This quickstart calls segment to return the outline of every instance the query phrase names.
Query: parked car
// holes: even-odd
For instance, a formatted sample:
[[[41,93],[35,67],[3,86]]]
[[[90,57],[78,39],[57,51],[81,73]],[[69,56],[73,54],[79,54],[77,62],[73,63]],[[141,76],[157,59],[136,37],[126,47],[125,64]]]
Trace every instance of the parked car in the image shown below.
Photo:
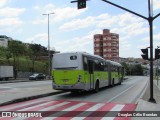
[[[42,80],[46,78],[46,77],[47,76],[42,73],[36,73],[32,75],[30,77],[29,75],[29,80]]]

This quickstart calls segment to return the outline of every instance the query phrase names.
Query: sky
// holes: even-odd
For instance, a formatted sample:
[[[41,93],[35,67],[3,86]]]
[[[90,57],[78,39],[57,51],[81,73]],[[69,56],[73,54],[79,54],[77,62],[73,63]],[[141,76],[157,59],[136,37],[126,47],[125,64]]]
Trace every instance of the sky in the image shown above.
[[[48,17],[42,14],[52,13],[49,18],[50,35],[50,48],[61,52],[65,52],[78,51],[87,52],[93,54],[93,34],[102,34],[102,29],[110,29],[110,32],[119,34],[119,46],[120,56],[125,58],[130,57],[140,58],[142,53],[140,49],[142,49],[150,46],[149,37],[149,26],[148,21],[144,19],[120,9],[109,4],[101,0],[91,0],[87,1],[87,7],[84,9],[77,9],[77,3],[70,3],[71,0],[0,0],[0,35],[6,35],[13,38],[13,39],[21,41],[25,43],[33,43],[40,44],[45,47],[49,46],[48,45]],[[148,18],[148,0],[109,0],[112,2],[144,16]],[[154,48],[160,45],[160,15],[153,23],[153,40]],[[152,0],[153,4],[152,10],[153,16],[157,15],[160,11],[160,0]]]

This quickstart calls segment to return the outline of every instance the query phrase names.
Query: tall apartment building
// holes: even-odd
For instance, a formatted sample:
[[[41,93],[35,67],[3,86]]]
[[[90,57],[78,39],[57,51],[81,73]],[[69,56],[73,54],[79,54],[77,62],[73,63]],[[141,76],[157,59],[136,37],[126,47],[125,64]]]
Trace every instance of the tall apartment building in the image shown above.
[[[106,29],[104,29],[103,32],[103,34],[95,34],[94,37],[94,54],[97,55],[98,55],[104,58],[105,59],[109,60],[118,61],[119,59],[119,35],[115,33],[110,33],[110,30]]]

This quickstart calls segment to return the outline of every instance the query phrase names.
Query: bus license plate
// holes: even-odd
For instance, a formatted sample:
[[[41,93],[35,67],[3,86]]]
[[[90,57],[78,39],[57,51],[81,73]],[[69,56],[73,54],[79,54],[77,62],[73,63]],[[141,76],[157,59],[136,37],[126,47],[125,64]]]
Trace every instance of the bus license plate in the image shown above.
[[[63,86],[64,89],[68,89],[70,87],[67,86]]]
[[[64,80],[62,81],[66,83],[70,80],[66,79]]]

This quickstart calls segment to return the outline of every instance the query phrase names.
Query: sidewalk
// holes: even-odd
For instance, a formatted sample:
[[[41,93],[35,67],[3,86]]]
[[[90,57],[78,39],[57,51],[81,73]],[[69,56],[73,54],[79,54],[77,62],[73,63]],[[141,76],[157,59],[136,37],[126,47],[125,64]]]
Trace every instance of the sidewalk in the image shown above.
[[[10,83],[23,82],[28,82],[39,81],[43,81],[41,80],[30,80],[27,78],[18,78],[16,79],[12,79],[6,80],[4,81],[0,80],[0,84],[6,83]],[[44,79],[47,80],[49,79]]]
[[[0,106],[3,105],[9,104],[12,103],[19,102],[27,100],[29,100],[37,98],[49,96],[61,93],[63,93],[63,91],[57,90],[52,89],[52,86],[50,85],[44,85],[46,86],[36,87],[24,88],[20,90],[18,89],[10,89],[6,90],[0,89]],[[2,80],[0,84],[2,83],[21,82],[19,81],[24,82],[31,82],[33,81],[26,79],[22,79],[24,80],[16,79],[18,80],[3,81]]]
[[[159,83],[157,87],[157,82],[158,81],[154,80],[153,85],[153,94],[154,98],[156,101],[156,103],[154,103],[148,102],[148,101],[150,97],[150,84],[148,84],[148,85],[145,92],[141,98],[137,101],[137,107],[135,111],[154,111],[152,112],[160,111],[160,85]],[[159,120],[160,118],[158,117],[133,117],[132,120],[152,120],[150,119],[155,120]]]

